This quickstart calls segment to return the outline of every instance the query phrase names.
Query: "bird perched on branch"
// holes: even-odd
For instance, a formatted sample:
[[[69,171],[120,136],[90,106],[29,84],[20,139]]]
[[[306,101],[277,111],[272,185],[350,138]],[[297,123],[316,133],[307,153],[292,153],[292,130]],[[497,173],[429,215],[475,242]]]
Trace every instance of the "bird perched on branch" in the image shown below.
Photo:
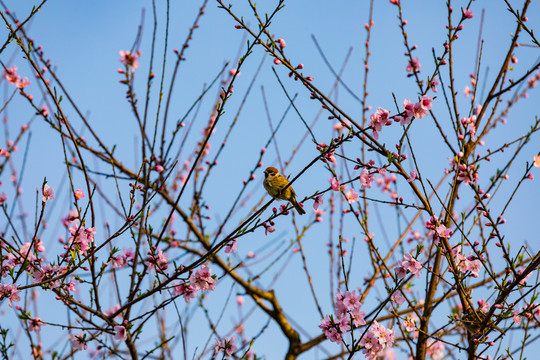
[[[481,327],[482,323],[485,319],[485,314],[479,309],[476,310],[476,314],[470,309],[462,315],[462,319],[461,321],[463,325],[472,335],[479,334],[483,334],[492,330],[495,329],[504,334],[504,331],[495,325],[493,321],[489,321],[484,327]]]
[[[289,182],[283,175],[281,175],[277,169],[273,167],[269,167],[264,171],[265,177],[263,184],[264,188],[265,188],[269,195],[275,198],[289,201],[293,205],[297,212],[301,215],[305,214],[305,210],[300,206],[295,197],[295,193],[292,187],[290,186],[285,189]]]

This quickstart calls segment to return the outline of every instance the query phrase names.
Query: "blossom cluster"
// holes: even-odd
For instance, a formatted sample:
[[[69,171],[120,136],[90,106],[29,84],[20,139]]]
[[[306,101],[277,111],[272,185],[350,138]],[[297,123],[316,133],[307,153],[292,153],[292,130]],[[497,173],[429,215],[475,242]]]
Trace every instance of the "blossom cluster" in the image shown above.
[[[472,115],[471,117],[462,117],[461,122],[464,127],[467,131],[467,132],[470,136],[470,140],[472,141],[476,141],[476,115]]]
[[[17,285],[15,284],[1,284],[0,282],[0,301],[5,300],[3,299],[8,299],[9,306],[12,307],[12,302],[15,302],[20,301],[20,295],[19,297],[20,290],[17,289]]]
[[[405,253],[402,261],[399,261],[397,266],[393,269],[396,273],[398,279],[403,279],[406,275],[408,270],[412,274],[416,275],[417,278],[420,277],[420,271],[422,268],[422,263],[417,260],[409,253]]]
[[[32,269],[30,263],[33,263],[36,259],[34,251],[37,253],[46,251],[42,241],[38,239],[31,248],[32,244],[29,242],[27,242],[21,246],[18,252],[11,253],[11,251],[2,257],[1,267],[0,272],[2,277],[6,277],[10,272],[14,271],[17,266],[22,265],[27,261],[26,269],[28,270]]]
[[[454,232],[450,229],[446,228],[445,224],[441,224],[436,216],[433,216],[426,222],[425,226],[429,231],[428,237],[438,242],[439,238],[444,238],[449,239]]]
[[[50,280],[52,281],[47,282],[47,287],[54,289],[58,288],[62,285],[59,279],[54,279],[64,274],[67,270],[66,266],[53,265],[48,263],[49,264],[45,264],[34,271],[32,273],[33,278],[36,283],[41,283]]]
[[[382,325],[375,320],[367,332],[362,338],[359,344],[364,347],[363,353],[367,359],[375,359],[378,357],[383,355],[385,349],[391,347],[394,341],[394,330],[386,328]]]
[[[482,267],[482,262],[471,252],[466,258],[461,252],[461,245],[453,247],[452,252],[455,259],[458,270],[464,273],[470,271],[474,278],[479,277],[479,272]]]
[[[154,251],[150,251],[148,252],[148,256],[147,265],[149,270],[153,270],[155,268],[157,272],[158,271],[164,272],[168,267],[168,263],[169,259],[167,257],[163,252],[161,248],[157,248],[157,253]]]
[[[112,266],[115,268],[120,269],[124,268],[128,266],[129,262],[134,260],[135,256],[133,249],[129,248],[130,249],[123,249],[123,253],[112,257]]]
[[[9,83],[20,89],[24,89],[30,85],[30,82],[26,76],[22,80],[20,77],[17,73],[17,65],[16,67],[15,65],[10,68],[5,68],[4,71],[4,76],[8,82]]]
[[[426,95],[423,95],[419,102],[413,103],[408,99],[404,99],[404,112],[397,115],[393,116],[394,121],[399,123],[403,126],[411,123],[412,119],[416,118],[420,119],[427,115],[428,112],[432,107],[433,98]],[[392,118],[389,114],[389,111],[379,107],[374,114],[370,116],[370,121],[369,125],[372,129],[374,139],[378,139],[383,126],[388,126],[392,124]]]
[[[366,321],[364,320],[365,312],[360,310],[361,305],[360,300],[360,296],[355,291],[346,291],[344,295],[340,289],[336,294],[335,317],[331,315],[326,315],[324,319],[321,319],[321,325],[319,325],[326,337],[332,342],[339,343],[342,341],[343,335],[352,329],[366,324]]]
[[[96,230],[94,227],[90,228],[85,228],[81,225],[74,225],[69,228],[69,231],[72,236],[68,239],[68,243],[64,245],[64,249],[69,250],[67,249],[75,250],[81,255],[86,255],[88,251],[91,247],[94,241],[94,237]]]
[[[189,277],[189,282],[183,281],[179,284],[173,281],[174,289],[172,293],[173,296],[182,295],[187,304],[191,298],[195,298],[197,295],[197,291],[214,291],[217,280],[216,275],[212,275],[212,270],[205,265],[204,264],[201,268]]]

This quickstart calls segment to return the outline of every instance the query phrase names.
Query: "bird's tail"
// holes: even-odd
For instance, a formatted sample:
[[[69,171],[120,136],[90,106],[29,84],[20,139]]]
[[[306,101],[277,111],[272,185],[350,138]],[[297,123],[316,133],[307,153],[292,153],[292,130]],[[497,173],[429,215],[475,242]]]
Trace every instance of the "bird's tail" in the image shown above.
[[[306,213],[305,211],[299,204],[293,196],[290,201],[291,203],[299,214],[302,215]]]

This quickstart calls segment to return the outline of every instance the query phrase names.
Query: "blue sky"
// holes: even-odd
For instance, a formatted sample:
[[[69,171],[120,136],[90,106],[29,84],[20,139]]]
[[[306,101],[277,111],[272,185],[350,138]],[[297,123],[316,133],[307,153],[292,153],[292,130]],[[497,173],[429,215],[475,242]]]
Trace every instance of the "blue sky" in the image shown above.
[[[136,124],[125,98],[125,86],[119,83],[119,51],[131,48],[144,12],[140,67],[137,71],[136,89],[142,104],[149,65],[153,15],[151,1],[105,1],[83,2],[58,0],[47,2],[31,22],[27,31],[50,59],[65,87],[105,143],[117,146],[116,154],[130,167],[139,167],[140,141]],[[303,74],[314,77],[314,85],[328,93],[336,80],[316,49],[312,36],[316,38],[332,66],[339,70],[350,48],[352,52],[342,79],[358,95],[362,94],[366,32],[364,25],[368,22],[369,1],[289,1],[272,23],[271,33],[287,41],[286,54],[295,63],[304,63]],[[272,60],[257,48],[245,64],[235,86],[235,90],[212,142],[211,159],[225,135],[258,66],[265,60],[209,185],[205,199],[211,207],[208,227],[213,228],[225,215],[259,157],[259,151],[270,134],[262,96],[263,86],[274,125],[281,117],[289,104],[272,71]],[[170,125],[181,119],[205,86],[211,82],[226,61],[232,69],[239,53],[246,49],[243,32],[234,28],[235,22],[214,2],[210,0],[181,66],[172,98]],[[405,73],[406,61],[395,8],[387,1],[375,1],[373,11],[374,24],[370,44],[368,116],[379,106],[395,112],[394,95],[400,107],[404,98],[417,99],[418,87]],[[481,82],[493,79],[503,61],[515,24],[513,16],[507,12],[504,3],[484,0],[471,3],[475,18],[466,22],[454,49],[455,79],[461,113],[468,113],[470,101],[461,93],[474,69],[481,15],[484,10]],[[65,170],[59,136],[38,118],[32,128],[28,149],[29,162],[24,171],[22,204],[33,219],[36,191],[45,177],[56,190],[65,189]],[[443,1],[402,1],[410,44],[418,44],[417,55],[422,63],[421,74],[424,78],[433,71],[432,47],[440,55],[445,37],[446,9]],[[165,20],[165,2],[159,1],[157,5],[158,26],[151,111],[157,111],[157,90],[163,73],[161,60],[166,51],[165,90],[175,61],[173,50],[181,46],[196,15],[200,2],[177,1],[170,4],[170,19],[167,49],[164,42]],[[275,286],[286,313],[312,336],[319,335],[319,317],[309,296],[299,256],[288,252],[274,269],[285,269],[290,276],[280,278]],[[534,231],[540,194],[536,181],[523,184],[506,216],[510,220],[505,228],[512,244],[538,244]],[[437,184],[447,164],[449,155],[432,123],[427,119],[413,123],[411,139],[423,176]],[[327,257],[328,225],[322,224],[313,228],[305,239],[305,250],[321,293],[323,312],[332,313],[329,293]],[[496,148],[505,141],[517,138],[531,125],[538,112],[539,91],[534,91],[507,115],[508,124],[497,128],[486,140],[486,147]],[[266,247],[282,252],[294,236],[290,221],[280,220],[275,233],[266,237],[260,232],[239,241],[240,254]],[[306,131],[295,111],[290,111],[276,137],[282,157],[288,158]],[[321,106],[311,101],[300,83],[290,80],[283,65],[274,68],[291,95],[298,94],[297,106],[308,123],[317,117]],[[322,166],[315,166],[294,184],[300,198],[328,187],[328,175]],[[371,271],[362,258],[363,235],[356,224],[345,222],[344,228],[349,237],[358,240],[352,281],[357,288]],[[286,345],[272,325],[253,347],[269,359],[282,358]],[[68,196],[58,191],[57,202],[47,215],[52,228],[44,234],[52,245],[62,231],[58,221],[71,206]],[[382,244],[398,236],[394,210],[379,206],[374,212],[384,220],[374,229]],[[510,193],[525,165],[539,149],[539,141],[534,137],[517,159],[508,184],[501,187],[501,194]],[[215,87],[203,101],[196,120],[194,135],[187,140],[186,149],[194,146],[211,112],[217,91]],[[20,74],[31,79],[30,93],[39,93],[32,72],[12,44],[0,56],[6,65],[17,64]],[[17,96],[5,113],[13,132],[34,115]],[[317,153],[309,138],[298,150],[286,173],[296,175]],[[263,174],[259,168],[256,181],[248,185],[248,206],[239,210],[228,230],[247,214],[264,193],[260,184]],[[355,119],[361,119],[361,105],[341,85],[332,99]],[[538,48],[522,46],[515,53],[520,62],[514,65],[515,79],[538,60]],[[224,285],[209,297],[208,305],[215,316],[228,295],[230,284]],[[332,136],[332,123],[323,114],[314,129],[318,139],[328,143]],[[256,23],[245,1],[233,1],[233,10],[254,27]],[[29,11],[31,2],[9,1],[5,4],[22,19]],[[449,128],[448,117],[442,93],[438,92],[433,108]],[[401,134],[401,128],[394,126],[384,129],[382,140],[392,145]],[[252,336],[264,325],[264,317],[256,314],[245,326]],[[486,178],[511,155],[505,153],[483,168]],[[263,161],[265,166],[277,166],[277,154],[272,144]],[[191,333],[189,351],[204,345],[208,335],[198,336]],[[98,215],[98,224],[109,221],[115,226],[123,222],[104,211]],[[66,113],[77,130],[82,127],[73,109],[66,104]],[[109,194],[116,190],[110,180],[101,178],[100,183]],[[353,158],[361,152],[358,144],[347,144],[346,148]],[[108,169],[105,164],[89,160],[89,165],[100,172]],[[13,158],[21,163],[26,137]],[[528,14],[540,14],[540,3],[532,2]],[[326,342],[322,347],[332,354],[338,351],[337,345]],[[275,2],[260,2],[260,13],[271,9]],[[466,190],[460,202],[461,209],[471,205]],[[324,358],[324,352],[318,349],[304,358]],[[530,15],[529,26],[538,30],[540,20]],[[453,5],[456,16],[467,1],[456,1]],[[234,323],[232,305],[224,323]],[[500,212],[505,195],[493,203]],[[10,174],[4,171],[1,180],[7,185]],[[373,305],[379,300],[374,296],[365,305]],[[272,284],[272,276],[266,275],[264,284]],[[314,215],[298,220],[309,224]],[[82,186],[82,179],[78,173],[74,181]],[[448,82],[448,71],[444,69],[443,81]],[[382,287],[377,293],[382,297],[385,292]],[[2,312],[10,312],[3,303]],[[193,319],[205,319],[198,313]],[[311,210],[311,200],[304,205]]]

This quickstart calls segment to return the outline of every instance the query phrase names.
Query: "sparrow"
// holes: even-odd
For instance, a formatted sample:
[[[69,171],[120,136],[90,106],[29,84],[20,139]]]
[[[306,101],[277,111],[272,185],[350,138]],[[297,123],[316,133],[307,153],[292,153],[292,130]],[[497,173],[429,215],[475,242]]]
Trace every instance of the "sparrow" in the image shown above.
[[[264,187],[270,196],[274,198],[289,201],[293,205],[297,212],[301,215],[305,214],[305,210],[300,206],[295,197],[295,193],[292,187],[290,186],[283,190],[289,183],[286,177],[280,174],[276,168],[272,167],[269,167],[264,171],[265,177],[263,184]]]
[[[464,327],[473,335],[478,334],[482,334],[495,329],[504,334],[504,331],[495,325],[493,321],[487,323],[484,328],[481,328],[481,325],[485,318],[485,314],[478,308],[475,313],[479,316],[477,317],[473,311],[469,310],[462,315],[462,319],[461,321]]]

